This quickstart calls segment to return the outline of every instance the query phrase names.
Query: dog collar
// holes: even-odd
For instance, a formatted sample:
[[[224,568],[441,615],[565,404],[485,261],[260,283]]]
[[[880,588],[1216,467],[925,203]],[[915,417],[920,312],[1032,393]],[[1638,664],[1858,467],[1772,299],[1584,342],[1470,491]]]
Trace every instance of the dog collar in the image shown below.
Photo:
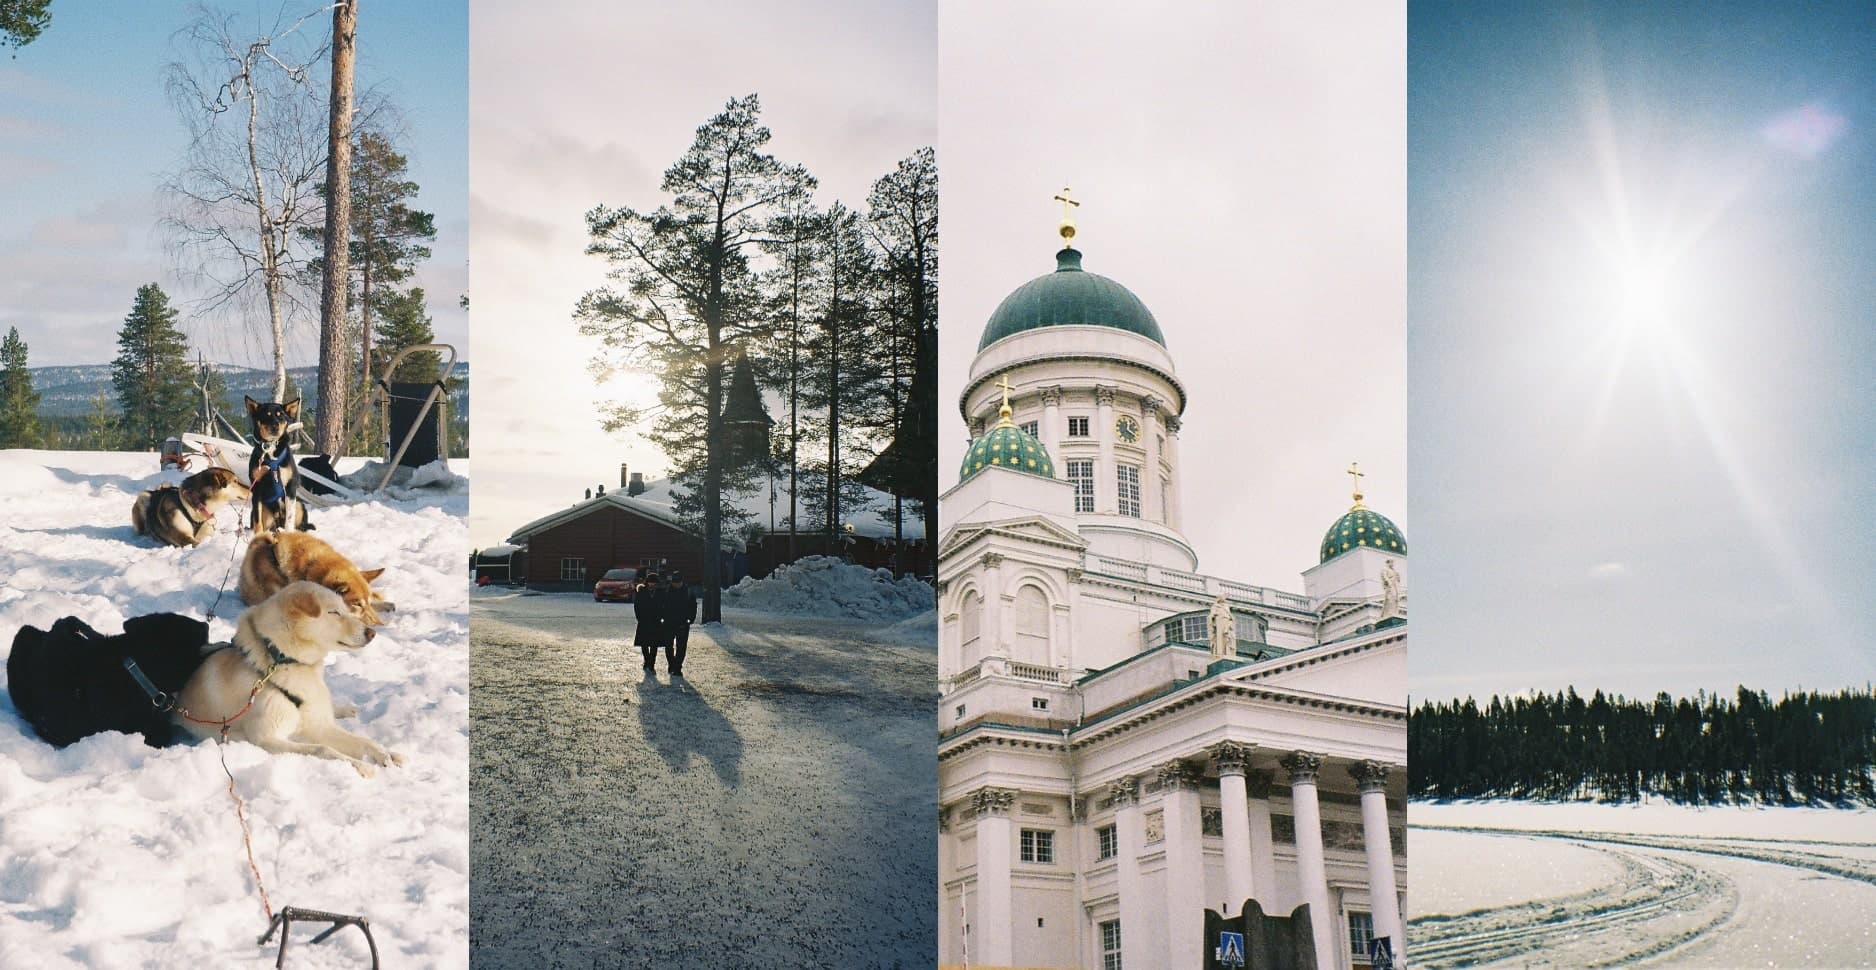
[[[205,506],[195,504],[190,498],[179,489],[179,495],[185,519],[198,528],[212,516]],[[201,515],[200,520],[189,515],[189,509],[193,509]]]
[[[267,652],[270,659],[274,665],[304,665],[304,661],[299,661],[278,648],[269,638],[261,635],[261,641]]]

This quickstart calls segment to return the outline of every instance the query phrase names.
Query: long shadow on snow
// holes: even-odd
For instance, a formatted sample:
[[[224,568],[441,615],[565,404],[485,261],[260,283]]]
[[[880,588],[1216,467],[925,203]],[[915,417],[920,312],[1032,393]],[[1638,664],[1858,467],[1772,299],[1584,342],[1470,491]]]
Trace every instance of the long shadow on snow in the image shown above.
[[[61,481],[70,484],[83,484],[96,486],[113,485],[133,496],[149,487],[146,483],[150,478],[135,478],[124,475],[81,473],[68,468],[58,467],[49,467],[46,469]]]
[[[108,526],[85,525],[60,528],[26,529],[18,531],[25,534],[62,535],[84,536],[95,539],[121,541],[151,548],[169,548],[167,544],[154,539],[138,536],[131,525],[126,524],[121,526]]]
[[[739,786],[743,744],[740,736],[725,716],[714,708],[694,688],[681,680],[662,684],[648,671],[638,687],[639,717],[644,738],[675,773],[688,770],[693,753],[709,761],[724,786],[733,789]]]

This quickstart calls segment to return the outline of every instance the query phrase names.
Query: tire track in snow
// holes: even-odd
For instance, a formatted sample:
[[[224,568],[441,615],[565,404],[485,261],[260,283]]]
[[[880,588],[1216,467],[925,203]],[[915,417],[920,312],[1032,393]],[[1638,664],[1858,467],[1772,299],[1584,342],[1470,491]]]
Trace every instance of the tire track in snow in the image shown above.
[[[1738,892],[1729,878],[1691,863],[1653,854],[1597,845],[1575,833],[1538,833],[1475,828],[1420,826],[1501,838],[1550,838],[1566,840],[1611,857],[1622,869],[1616,883],[1587,892],[1452,915],[1429,915],[1410,920],[1408,957],[1413,966],[1432,967],[1469,966],[1505,961],[1528,965],[1553,948],[1565,963],[1577,966],[1611,966],[1662,955],[1696,940],[1731,916],[1737,906]]]

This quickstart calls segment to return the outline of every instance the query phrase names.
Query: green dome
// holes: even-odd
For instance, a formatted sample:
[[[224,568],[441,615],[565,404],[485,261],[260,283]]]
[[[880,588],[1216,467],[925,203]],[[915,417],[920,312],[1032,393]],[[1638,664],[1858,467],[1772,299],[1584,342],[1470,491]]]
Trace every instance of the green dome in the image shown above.
[[[1407,552],[1404,536],[1391,520],[1363,506],[1357,505],[1344,515],[1329,529],[1322,542],[1319,562],[1325,563],[1336,556],[1359,547],[1370,547],[1403,555]]]
[[[1130,290],[1108,278],[1081,270],[1081,252],[1066,247],[1057,254],[1057,271],[1037,278],[1014,290],[992,313],[980,342],[980,350],[1003,338],[1026,330],[1065,325],[1098,325],[1124,330],[1144,336],[1164,346],[1163,334],[1150,311]]]
[[[967,452],[960,471],[960,482],[988,467],[999,466],[1047,478],[1054,478],[1052,461],[1044,446],[1034,436],[1011,424],[1004,422],[973,442]]]

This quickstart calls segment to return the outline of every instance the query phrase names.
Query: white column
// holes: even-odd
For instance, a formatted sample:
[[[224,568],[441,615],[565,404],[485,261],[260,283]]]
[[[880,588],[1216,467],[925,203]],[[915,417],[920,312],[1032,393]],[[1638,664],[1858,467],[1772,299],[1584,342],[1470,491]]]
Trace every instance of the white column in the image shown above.
[[[942,966],[961,963],[962,956],[960,942],[960,908],[950,897],[949,886],[956,879],[955,838],[951,831],[950,810],[941,806],[938,812],[938,871],[939,875],[938,894],[938,961]]]
[[[1318,970],[1335,970],[1337,964],[1332,925],[1333,912],[1327,880],[1317,783],[1322,758],[1318,755],[1298,751],[1286,756],[1281,763],[1290,776],[1300,886],[1305,902],[1309,903]]]
[[[1164,433],[1159,418],[1160,402],[1149,395],[1141,400],[1142,421],[1141,433],[1146,454],[1145,467],[1141,470],[1142,512],[1144,518],[1170,526],[1170,507],[1166,507],[1167,514],[1163,516],[1160,461],[1161,455],[1159,442]]]
[[[1182,508],[1180,486],[1180,464],[1178,442],[1178,435],[1181,428],[1181,419],[1176,415],[1168,413],[1163,418],[1167,433],[1166,460],[1171,470],[1170,479],[1171,492],[1169,505],[1171,512],[1171,518],[1167,525],[1175,530],[1182,529]]]
[[[1011,639],[1006,628],[1007,616],[1011,611],[1006,606],[1007,597],[1000,566],[1004,558],[999,552],[985,552],[982,559],[984,569],[983,612],[979,637],[984,638],[979,647],[980,656],[1008,658]]]
[[[1269,797],[1273,781],[1272,772],[1265,770],[1253,770],[1246,773],[1247,805],[1250,827],[1250,846],[1253,893],[1263,893],[1257,897],[1267,913],[1275,915],[1287,915],[1288,909],[1278,910],[1278,901],[1273,892],[1276,882],[1274,848]]]
[[[1165,894],[1168,968],[1203,968],[1205,959],[1204,914],[1206,907],[1202,837],[1202,817],[1199,791],[1200,773],[1191,765],[1181,760],[1159,765],[1158,776],[1162,789],[1165,859]]]
[[[1255,894],[1251,850],[1251,828],[1246,777],[1252,746],[1235,742],[1223,742],[1213,747],[1211,754],[1216,764],[1220,782],[1225,871],[1225,915],[1238,915],[1245,901]]]
[[[1065,429],[1060,412],[1063,390],[1058,384],[1041,389],[1041,398],[1044,408],[1038,436],[1048,450],[1053,460],[1059,464],[1062,460],[1062,448],[1065,437]],[[1058,475],[1065,475],[1065,469],[1058,469]]]
[[[1358,783],[1363,824],[1372,914],[1376,935],[1389,937],[1398,961],[1404,956],[1405,937],[1399,911],[1393,850],[1385,796],[1386,781],[1391,766],[1378,761],[1361,761],[1349,770]]]
[[[1095,391],[1097,410],[1094,426],[1090,430],[1098,444],[1099,450],[1095,473],[1095,509],[1097,513],[1118,514],[1118,484],[1114,445],[1114,407],[1117,390],[1113,387],[1096,386]]]
[[[974,792],[973,803],[977,819],[976,844],[976,886],[971,911],[970,957],[972,966],[1005,967],[1013,964],[1012,908],[1013,904],[1011,873],[1014,850],[1010,813],[1016,794],[1013,790],[985,787]]]
[[[1144,944],[1148,937],[1146,930],[1153,918],[1142,884],[1138,861],[1144,842],[1143,821],[1139,804],[1139,784],[1137,778],[1127,777],[1113,783],[1109,790],[1116,806],[1117,864],[1117,887],[1124,965],[1150,967],[1159,965],[1160,956],[1150,953]]]

